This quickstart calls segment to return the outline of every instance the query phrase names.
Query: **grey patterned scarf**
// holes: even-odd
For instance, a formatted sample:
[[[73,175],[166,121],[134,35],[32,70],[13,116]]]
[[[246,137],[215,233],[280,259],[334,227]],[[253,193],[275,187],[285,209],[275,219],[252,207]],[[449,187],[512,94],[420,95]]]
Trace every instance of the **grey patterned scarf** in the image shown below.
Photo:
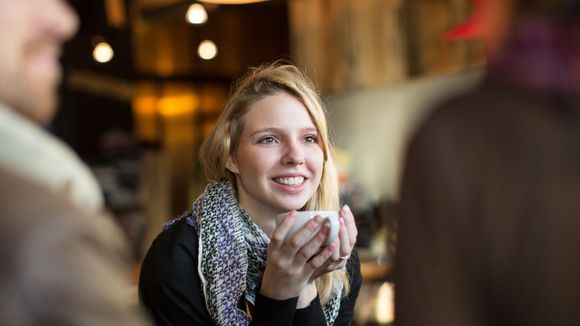
[[[249,325],[250,317],[239,305],[241,298],[245,299],[253,305],[266,263],[267,251],[269,240],[267,236],[238,205],[234,188],[229,182],[221,181],[209,184],[205,192],[194,202],[192,211],[180,218],[186,218],[186,222],[196,229],[199,237],[198,258],[198,272],[202,281],[206,305],[210,314],[216,325]],[[322,307],[328,324],[332,325],[338,314],[342,287],[329,302]],[[167,228],[175,221],[168,222]]]

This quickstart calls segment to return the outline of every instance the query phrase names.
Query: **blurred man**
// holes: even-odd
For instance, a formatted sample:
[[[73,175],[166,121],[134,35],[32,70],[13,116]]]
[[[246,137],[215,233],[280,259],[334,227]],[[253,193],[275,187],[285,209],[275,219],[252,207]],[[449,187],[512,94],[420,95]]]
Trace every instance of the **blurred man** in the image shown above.
[[[484,22],[490,57],[487,77],[480,87],[470,93],[451,100],[437,108],[415,135],[408,150],[402,186],[400,231],[395,270],[396,294],[396,325],[416,325],[468,326],[473,325],[580,325],[580,140],[580,0],[487,0]]]
[[[88,170],[66,146],[48,134],[39,125],[49,121],[56,106],[58,85],[61,79],[59,60],[61,45],[75,33],[78,25],[77,18],[65,2],[58,0],[0,0],[0,267],[0,325],[141,325],[145,323],[128,297],[123,242],[118,230],[108,218],[95,215],[102,209],[102,199],[98,186]]]
[[[62,43],[74,35],[78,27],[78,19],[65,2],[54,0],[0,0],[0,170],[33,181],[36,185],[44,187],[49,191],[61,193],[81,208],[94,211],[102,208],[103,200],[98,185],[88,170],[69,148],[36,125],[49,123],[57,105],[57,88],[61,80],[62,71],[59,61]]]

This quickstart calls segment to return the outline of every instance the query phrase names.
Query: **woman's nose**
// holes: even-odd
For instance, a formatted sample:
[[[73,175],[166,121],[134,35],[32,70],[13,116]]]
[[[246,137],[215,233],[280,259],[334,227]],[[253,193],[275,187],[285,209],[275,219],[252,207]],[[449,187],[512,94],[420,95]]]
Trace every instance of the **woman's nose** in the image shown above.
[[[294,143],[290,143],[286,148],[285,152],[282,158],[283,162],[283,164],[288,165],[299,165],[304,164],[305,161],[304,152],[300,146],[300,144]]]

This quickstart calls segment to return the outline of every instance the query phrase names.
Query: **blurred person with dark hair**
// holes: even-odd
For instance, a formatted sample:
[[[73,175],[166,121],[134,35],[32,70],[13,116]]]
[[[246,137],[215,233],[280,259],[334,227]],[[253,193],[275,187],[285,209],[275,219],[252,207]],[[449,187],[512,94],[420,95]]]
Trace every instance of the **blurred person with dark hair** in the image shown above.
[[[63,0],[0,0],[0,243],[0,325],[135,325],[144,323],[130,297],[128,280],[129,272],[123,268],[123,244],[119,231],[110,219],[100,215],[103,205],[103,198],[97,183],[87,168],[69,148],[38,126],[48,123],[56,107],[58,86],[61,78],[59,59],[62,43],[74,35],[78,25],[77,17]]]
[[[401,215],[395,271],[396,325],[527,325],[580,325],[580,133],[580,1],[560,0],[487,0],[484,26],[490,57],[487,76],[477,89],[441,104],[423,124],[412,140],[407,155],[401,193]]]

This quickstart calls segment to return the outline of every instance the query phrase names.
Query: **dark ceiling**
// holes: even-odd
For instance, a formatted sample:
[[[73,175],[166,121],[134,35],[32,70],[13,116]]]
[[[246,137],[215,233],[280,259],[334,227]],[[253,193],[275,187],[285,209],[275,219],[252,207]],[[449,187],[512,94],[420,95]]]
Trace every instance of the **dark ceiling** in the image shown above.
[[[66,46],[63,57],[65,79],[61,93],[61,108],[51,127],[52,131],[66,141],[86,160],[93,161],[99,157],[100,140],[104,134],[114,129],[132,134],[134,125],[131,98],[116,98],[109,93],[86,89],[70,82],[70,75],[75,72],[97,76],[105,84],[109,80],[132,87],[143,81],[156,81],[160,83],[174,82],[202,86],[209,83],[225,88],[249,66],[256,66],[266,62],[289,57],[289,40],[287,4],[282,0],[274,0],[256,4],[208,6],[208,22],[204,25],[196,26],[185,23],[185,12],[190,1],[160,0],[147,0],[148,6],[140,12],[134,9],[137,1],[146,0],[68,0],[77,12],[81,22],[79,32]],[[116,52],[113,60],[105,64],[95,62],[91,56],[96,41],[105,39]],[[124,6],[126,23],[120,27],[115,27],[108,23],[106,3],[115,2]],[[197,45],[203,39],[212,39],[218,46],[218,54],[215,59],[208,61],[199,58],[196,51]],[[173,53],[172,62],[179,68],[168,74],[159,74],[153,69],[142,68],[153,67],[162,59],[157,53]],[[143,45],[143,36],[137,38],[136,27],[145,24],[149,29],[145,36],[147,44]],[[101,84],[103,88],[115,86]]]

